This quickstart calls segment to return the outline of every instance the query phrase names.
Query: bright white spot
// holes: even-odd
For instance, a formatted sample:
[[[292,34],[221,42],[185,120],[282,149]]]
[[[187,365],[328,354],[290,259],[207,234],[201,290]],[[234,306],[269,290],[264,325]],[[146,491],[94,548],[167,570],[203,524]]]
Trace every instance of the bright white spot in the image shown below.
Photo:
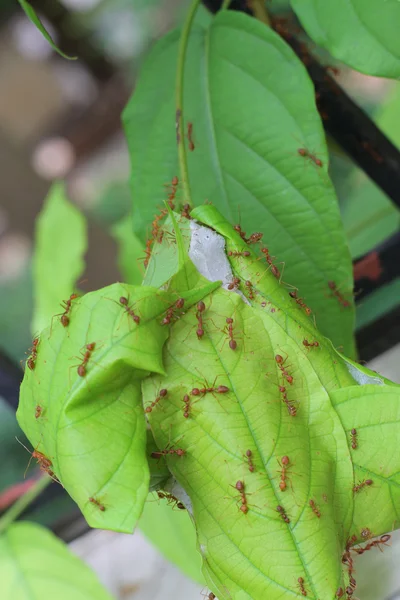
[[[347,367],[351,375],[359,385],[384,385],[384,383],[379,376],[372,376],[365,373],[346,361]]]
[[[205,226],[201,226],[193,220],[190,223],[192,234],[189,252],[189,256],[201,274],[210,281],[214,282],[222,280],[223,284],[225,288],[233,278],[229,262],[225,253],[225,241],[223,237]]]
[[[211,282],[222,281],[222,287],[226,289],[233,279],[233,274],[225,250],[225,239],[219,234],[207,227],[198,224],[195,220],[191,220],[190,225],[192,233],[191,241],[189,251],[189,256],[201,275],[202,275]],[[250,304],[246,297],[238,290],[229,290],[239,294],[246,303]]]
[[[32,158],[32,164],[35,171],[42,177],[46,179],[51,180],[58,178],[62,178],[68,174],[75,162],[75,153],[71,142],[61,137],[41,141],[35,149]]]
[[[94,8],[100,4],[100,0],[62,0],[62,4],[68,8],[72,10],[79,11],[86,11],[90,10]]]
[[[191,516],[193,516],[193,509],[191,501],[189,496],[186,492],[180,485],[179,483],[174,480],[174,482],[170,487],[168,484],[168,491],[184,504],[186,509],[187,509]]]
[[[28,60],[45,60],[52,54],[53,50],[48,42],[39,31],[28,19],[25,15],[21,15],[11,21],[10,27],[12,39],[20,54]],[[41,21],[54,41],[56,38],[56,33],[50,23],[40,15]]]

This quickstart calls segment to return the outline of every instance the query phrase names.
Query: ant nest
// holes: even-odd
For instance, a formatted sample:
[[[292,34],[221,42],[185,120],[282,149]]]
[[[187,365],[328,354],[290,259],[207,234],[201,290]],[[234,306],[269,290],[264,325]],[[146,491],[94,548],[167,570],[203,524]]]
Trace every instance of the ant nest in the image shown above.
[[[189,256],[199,272],[202,275],[211,282],[222,281],[222,287],[227,290],[239,294],[246,303],[251,304],[239,290],[227,288],[232,282],[234,277],[231,268],[225,249],[225,241],[224,237],[207,227],[200,225],[192,219],[190,225],[192,235],[189,250]]]

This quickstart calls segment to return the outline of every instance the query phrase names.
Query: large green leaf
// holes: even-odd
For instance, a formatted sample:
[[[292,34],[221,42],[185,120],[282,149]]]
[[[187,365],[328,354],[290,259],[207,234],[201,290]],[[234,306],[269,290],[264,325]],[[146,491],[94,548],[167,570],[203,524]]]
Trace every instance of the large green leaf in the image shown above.
[[[300,289],[315,313],[321,330],[337,345],[343,345],[348,355],[354,352],[352,334],[354,315],[351,297],[352,281],[350,257],[341,225],[336,198],[327,173],[327,154],[323,130],[315,107],[314,90],[303,66],[288,46],[270,29],[243,14],[222,11],[207,30],[196,26],[191,32],[184,76],[184,97],[183,112],[185,125],[192,121],[195,150],[188,153],[189,189],[192,202],[197,206],[208,199],[229,219],[241,217],[242,228],[249,230],[264,229],[266,244],[285,266],[283,278]],[[150,54],[133,97],[125,111],[124,119],[132,163],[132,177],[134,197],[134,222],[137,233],[151,222],[156,208],[163,198],[163,185],[179,174],[176,144],[174,91],[178,35],[175,31],[158,43]],[[328,282],[334,280],[349,303],[346,310],[329,291]],[[302,148],[315,152],[324,165],[320,168],[310,159],[297,153]],[[176,199],[186,202],[185,190],[178,191]]]
[[[94,573],[81,561],[71,553],[62,542],[46,529],[32,523],[14,523],[0,538],[0,562],[1,596],[2,600],[54,600],[112,600],[110,594],[101,586]]]
[[[83,272],[85,265],[83,258],[87,245],[86,223],[83,215],[66,198],[63,184],[56,183],[52,186],[41,213],[36,222],[35,249],[33,266],[34,280],[34,301],[35,305],[32,328],[33,335],[45,327],[53,313],[60,312],[60,298],[68,298],[74,290],[77,279]]]
[[[34,447],[51,459],[51,469],[77,503],[92,526],[131,532],[141,512],[148,492],[149,474],[145,452],[146,442],[146,427],[141,401],[140,381],[150,371],[163,372],[161,350],[167,336],[167,328],[162,326],[160,316],[172,301],[171,297],[151,288],[114,285],[73,300],[68,314],[70,321],[67,327],[63,327],[58,317],[40,336],[34,370],[26,369],[17,416],[19,423]],[[118,299],[126,297],[140,319],[139,325],[128,315]],[[95,345],[85,366],[83,362],[88,343]],[[77,368],[83,364],[85,370],[80,377]],[[90,498],[97,500],[106,510],[101,510],[98,504],[91,502]],[[41,406],[41,414],[37,418],[36,406]]]
[[[152,493],[145,505],[143,513],[138,524],[140,529],[146,536],[162,553],[165,557],[180,568],[187,576],[200,583],[205,584],[201,572],[201,557],[196,548],[196,538],[195,529],[187,512],[179,509],[172,509],[165,500],[157,500],[157,495]]]
[[[392,452],[387,449],[397,447],[400,434],[400,401],[399,386],[379,385],[374,384],[352,387],[338,390],[331,395],[338,414],[351,439],[351,429],[356,429],[357,447],[352,452],[355,485],[370,478],[374,484],[355,494],[355,499],[352,532],[360,540],[362,529],[369,528],[373,535],[379,535],[399,527],[400,523],[400,454],[396,451]],[[380,510],[374,510],[378,505]]]
[[[354,178],[355,182],[349,182],[353,186],[346,200],[346,204],[343,208],[342,215],[344,227],[347,235],[352,256],[357,258],[368,252],[387,239],[398,230],[400,222],[400,215],[397,209],[390,200],[381,190],[365,177],[360,177],[358,173]]]
[[[141,398],[141,380],[151,372],[164,373],[161,350],[168,334],[168,327],[162,325],[162,317],[178,296],[151,288],[115,284],[79,298],[71,298],[71,307],[68,311],[69,324],[63,326],[59,318],[40,334],[39,342],[28,363],[22,386],[17,418],[22,428],[34,447],[51,461],[50,468],[80,507],[91,526],[131,532],[141,513],[149,488],[149,472],[146,456],[146,427]],[[183,295],[189,305],[220,284],[209,284],[205,287]],[[122,304],[120,298],[127,298],[128,306]],[[134,312],[128,315],[127,308]]]
[[[388,0],[383,2],[379,0],[290,0],[293,8],[310,37],[319,45],[327,49],[333,56],[357,70],[370,75],[398,78],[400,74],[400,45],[398,39],[398,25],[400,21],[400,3],[396,0]]]
[[[118,245],[118,266],[125,282],[134,285],[140,285],[143,279],[144,271],[144,267],[141,267],[139,262],[144,252],[144,248],[142,243],[133,232],[132,227],[132,220],[130,214],[112,227],[112,234]]]
[[[54,42],[41,21],[33,8],[27,0],[18,0],[27,17],[37,28],[53,49],[56,52],[64,58],[71,60],[74,60],[78,57],[74,57],[67,55],[60,50]]]
[[[399,387],[341,356],[316,330],[305,306],[290,295],[266,267],[258,261],[241,238],[213,207],[205,206],[192,211],[192,216],[225,236],[233,274],[240,278],[239,290],[245,297],[219,289],[206,299],[201,315],[204,335],[197,336],[199,308],[193,307],[175,323],[164,350],[165,375],[154,375],[143,381],[145,405],[152,401],[155,389],[166,388],[169,395],[149,413],[149,421],[156,441],[181,489],[176,485],[173,493],[185,503],[196,525],[199,549],[203,557],[203,570],[209,586],[222,599],[267,599],[302,597],[298,579],[302,578],[309,599],[334,598],[339,587],[345,588],[349,582],[347,570],[341,562],[348,536],[355,534],[362,541],[362,522],[377,535],[390,528],[397,517],[397,495],[388,503],[389,488],[396,485],[396,462],[374,450],[382,445],[378,430],[382,423],[392,421],[392,429],[387,431],[388,439],[395,439],[400,399]],[[366,450],[359,454],[351,448],[350,430],[356,425]],[[363,394],[370,397],[377,407],[360,418]],[[354,494],[353,487],[366,476],[372,473],[373,485]],[[282,456],[289,456],[289,465],[282,490]],[[237,343],[236,350],[230,347],[227,317],[233,319],[231,336]],[[235,485],[243,481],[246,502],[244,513],[240,509],[244,502]],[[357,400],[357,407],[341,402],[343,398]],[[282,506],[289,521],[283,520],[277,506]],[[218,262],[218,253],[211,249],[211,260]],[[375,427],[367,437],[363,434],[373,423]],[[367,501],[371,490],[376,503]],[[376,515],[377,506],[382,506],[382,515]],[[382,414],[380,401],[388,408]],[[250,467],[246,452],[252,452]],[[309,502],[315,503],[317,515]]]
[[[168,388],[168,402],[149,416],[152,429],[159,447],[183,448],[186,456],[167,456],[168,466],[190,497],[192,514],[197,527],[199,547],[204,559],[204,573],[212,590],[221,598],[282,598],[296,593],[298,577],[303,577],[310,598],[331,597],[342,581],[340,570],[341,555],[352,520],[352,471],[346,437],[329,399],[329,390],[323,386],[302,342],[300,328],[280,310],[280,323],[267,311],[254,311],[237,296],[226,292],[215,292],[204,315],[207,337],[198,341],[195,331],[195,313],[190,313],[176,325],[166,349],[165,362],[167,377],[151,377],[144,398],[149,400],[155,385]],[[287,384],[289,401],[299,404],[297,417],[290,416],[278,388],[282,381],[273,355],[280,352],[288,356],[286,364],[295,381],[294,390]],[[232,352],[222,331],[227,315],[234,319],[238,348]],[[230,393],[218,395],[207,394],[196,401],[190,389],[226,385]],[[284,455],[290,456],[287,490],[280,492],[279,462]],[[331,349],[329,345],[310,350],[319,368],[328,361]],[[239,511],[240,496],[235,488],[236,481],[244,481],[249,510],[246,515]],[[320,508],[324,518],[318,519],[308,505],[312,498]],[[186,392],[190,399],[190,417],[185,420],[183,397]],[[255,472],[248,472],[245,453],[251,449]],[[281,504],[291,523],[285,524],[276,509]],[[331,368],[324,370],[334,386],[337,382],[331,361]]]

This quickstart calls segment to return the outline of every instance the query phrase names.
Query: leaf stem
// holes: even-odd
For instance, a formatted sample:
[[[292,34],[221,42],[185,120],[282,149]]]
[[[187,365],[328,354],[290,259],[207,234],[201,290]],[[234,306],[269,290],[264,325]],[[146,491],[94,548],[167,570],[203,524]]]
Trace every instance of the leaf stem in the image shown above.
[[[271,22],[264,0],[251,0],[250,7],[256,19],[262,22],[268,26],[271,26]]]
[[[192,206],[192,203],[188,174],[187,156],[184,139],[183,104],[184,104],[183,95],[183,91],[184,70],[186,58],[189,34],[194,17],[201,0],[193,0],[181,33],[178,56],[176,83],[176,135],[178,147],[178,157],[184,192],[185,202]]]
[[[228,8],[232,0],[223,0],[220,10],[223,10]]]
[[[32,487],[22,496],[18,499],[0,519],[0,534],[2,534],[9,526],[12,522],[14,522],[30,503],[33,502],[52,481],[51,477],[44,475],[38,479]]]

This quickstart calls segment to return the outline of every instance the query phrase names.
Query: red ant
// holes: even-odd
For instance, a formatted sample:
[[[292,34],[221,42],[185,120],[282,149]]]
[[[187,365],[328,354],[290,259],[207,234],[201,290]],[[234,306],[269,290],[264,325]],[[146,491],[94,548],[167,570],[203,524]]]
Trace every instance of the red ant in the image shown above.
[[[81,364],[78,366],[77,371],[79,376],[82,377],[86,376],[87,371],[86,370],[86,366],[91,356],[91,355],[95,348],[95,343],[91,343],[86,345],[86,349],[87,349],[83,356],[83,360]]]
[[[237,346],[237,342],[234,338],[233,329],[233,318],[229,317],[227,318],[226,319],[226,324],[227,324],[224,329],[223,332],[227,334],[229,338],[229,345],[230,349],[235,350],[236,350]]]
[[[318,507],[313,499],[309,499],[309,504],[311,508],[315,515],[319,518],[321,518],[321,513]]]
[[[156,215],[155,216],[152,222],[152,235],[151,233],[152,242],[156,241],[159,243],[161,243],[163,236],[163,232],[164,231],[160,230],[159,221],[164,218],[167,213],[167,209],[163,209],[160,214]],[[150,249],[151,244],[147,245],[146,243],[146,249]],[[147,250],[146,253],[147,255]]]
[[[163,325],[169,325],[174,317],[177,318],[173,312],[177,309],[182,309],[184,305],[184,301],[185,302],[183,298],[179,298],[172,306],[170,306],[166,312],[166,314],[161,323]]]
[[[176,497],[171,494],[165,492],[157,491],[158,498],[161,499],[166,499],[168,503],[173,505],[173,508],[175,505],[178,509],[185,510],[185,507],[182,502],[179,501]]]
[[[287,515],[284,509],[281,505],[278,505],[276,509],[286,524],[290,523],[290,520]]]
[[[193,129],[193,125],[190,121],[187,125],[187,134],[189,150],[192,151],[195,149],[195,146],[192,139]]]
[[[297,409],[295,405],[290,401],[289,401],[287,397],[286,388],[283,386],[279,386],[279,390],[282,394],[283,400],[287,407],[290,416],[296,416],[297,414]]]
[[[31,356],[29,357],[27,361],[27,365],[30,370],[34,369],[36,365],[37,355],[37,349],[40,339],[37,337],[33,339],[32,346],[29,350],[31,352]]]
[[[358,436],[357,431],[355,428],[353,428],[350,433],[351,433],[351,445],[352,449],[357,449],[358,445],[358,441],[357,436]]]
[[[315,347],[319,347],[319,343],[318,341],[310,342],[306,339],[303,340],[303,345],[308,348]]]
[[[291,292],[289,292],[289,294],[296,302],[300,307],[304,309],[308,317],[309,316],[310,316],[312,312],[310,308],[305,304],[302,298],[298,298],[297,296],[297,292],[295,290]]]
[[[354,592],[355,585],[354,584],[354,589],[353,586],[348,586],[345,591],[347,595],[348,600],[350,600],[350,599]],[[355,584],[355,581],[353,577],[352,579],[354,583]]]
[[[307,596],[307,591],[305,590],[304,583],[304,579],[301,577],[299,577],[297,581],[298,581],[298,585],[301,593],[303,596]]]
[[[238,491],[240,495],[240,499],[241,503],[240,509],[245,515],[248,511],[247,500],[245,493],[245,486],[244,482],[240,480],[236,482],[235,487]]]
[[[237,277],[234,277],[227,287],[228,290],[232,290],[237,289],[240,284],[241,280]]]
[[[129,316],[131,316],[133,320],[136,324],[140,324],[140,318],[139,316],[135,314],[134,310],[128,304],[129,301],[128,298],[122,296],[119,300],[120,304],[125,308],[125,310]]]
[[[198,321],[198,327],[196,331],[197,337],[199,339],[200,339],[204,336],[203,321],[202,314],[205,310],[205,305],[203,301],[199,301],[197,304],[197,308],[196,317]]]
[[[43,408],[39,405],[37,405],[35,409],[35,417],[36,419],[40,418],[43,413]]]
[[[245,454],[246,454],[247,461],[248,463],[248,467],[250,472],[254,472],[255,470],[254,463],[253,465],[252,458],[252,452],[251,450],[247,450]]]
[[[147,268],[148,265],[151,257],[152,250],[151,248],[153,244],[153,240],[154,239],[150,238],[146,240],[146,244],[145,249],[144,251],[145,255],[144,257],[137,259],[139,260],[143,260],[144,267]]]
[[[344,594],[343,588],[341,587],[339,587],[336,592],[335,597],[338,598],[342,598]]]
[[[176,455],[180,457],[186,455],[186,451],[184,449],[178,448],[177,449],[171,448],[166,447],[165,449],[157,451],[152,452],[151,455],[152,458],[159,459],[164,456],[171,455]]]
[[[279,487],[282,492],[286,490],[287,484],[286,486],[287,469],[288,471],[290,461],[288,456],[284,455],[281,459],[281,463],[277,462],[280,464],[282,470],[281,471],[281,480],[279,486]]]
[[[89,502],[95,505],[99,508],[99,510],[103,512],[106,510],[104,505],[99,502],[98,500],[93,497],[90,497],[89,500]]]
[[[278,366],[278,367],[281,371],[284,379],[291,385],[292,385],[294,380],[293,378],[284,367],[284,364],[288,358],[284,359],[281,355],[277,354],[275,357],[275,360]]]
[[[54,474],[50,469],[52,465],[52,461],[48,458],[42,453],[36,450],[35,449],[32,453],[32,458],[36,459],[39,465],[41,470],[47,473],[53,478]]]
[[[257,243],[262,240],[263,235],[264,234],[260,232],[256,232],[252,234],[251,234],[249,238],[245,239],[248,244]]]
[[[41,471],[46,473],[53,479],[57,482],[58,480],[53,472],[50,468],[52,465],[52,461],[48,458],[42,453],[37,450],[38,445],[39,447],[40,441],[32,453],[21,441],[16,438],[19,443],[31,454],[31,458],[30,458],[24,474],[24,478],[29,468],[32,459],[36,459]]]
[[[174,176],[172,179],[170,184],[166,184],[166,186],[170,188],[169,190],[168,203],[169,207],[170,206],[171,210],[174,210],[175,206],[173,201],[174,201],[176,195],[177,189],[178,183],[179,185],[179,180],[177,176]]]
[[[270,266],[271,271],[274,276],[278,279],[280,279],[280,272],[276,266],[275,266],[271,257],[269,253],[269,251],[267,247],[262,247],[261,250],[265,257],[267,262]]]
[[[240,236],[244,241],[248,241],[246,239],[246,232],[242,231],[240,225],[234,225],[233,228]]]
[[[191,220],[190,212],[191,208],[189,204],[187,203],[183,205],[181,212],[181,216],[186,219]]]
[[[380,544],[387,545],[387,542],[391,539],[391,535],[387,534],[383,535],[379,539],[368,543],[365,547],[361,548],[353,548],[354,552],[355,552],[360,555],[376,546],[377,547],[382,551]]]
[[[217,376],[214,381],[213,385],[209,387],[207,380],[205,380],[205,382],[206,386],[202,388],[193,388],[191,391],[191,395],[196,396],[205,395],[209,393],[215,394],[213,393],[224,394],[230,392],[230,390],[227,386],[221,385],[217,387],[215,387],[215,382],[218,376]]]
[[[354,569],[353,560],[350,553],[350,549],[357,539],[355,535],[347,540],[344,553],[342,557],[342,563],[347,565],[348,569],[349,581],[352,587],[346,588],[346,593],[351,596],[353,593],[353,586],[355,589],[356,583],[352,576]],[[342,589],[340,587],[338,591]],[[348,591],[350,588],[350,592]]]
[[[337,288],[336,283],[333,281],[328,281],[328,286],[329,288],[332,292],[331,296],[332,296],[336,297],[341,305],[345,308],[349,308],[352,304],[347,300],[344,297]]]
[[[322,167],[323,165],[322,161],[319,159],[305,148],[299,148],[298,150],[298,154],[303,157],[306,157],[312,160],[318,167]]]
[[[166,396],[168,392],[167,389],[161,389],[159,392],[158,396],[156,398],[150,405],[145,408],[145,413],[151,413],[152,411],[160,400]]]
[[[186,394],[185,394],[183,399],[184,405],[183,414],[184,418],[189,418],[190,414],[190,396]]]
[[[78,298],[78,294],[74,293],[73,293],[67,301],[62,301],[61,306],[65,309],[63,314],[61,316],[60,321],[63,326],[66,327],[69,325],[70,320],[68,316],[68,312],[69,313],[71,309],[72,301],[77,298]]]
[[[358,483],[358,484],[353,487],[353,492],[356,493],[357,493],[366,486],[370,486],[373,485],[373,480],[369,479],[368,479]]]
[[[248,296],[250,300],[254,300],[254,293],[253,284],[248,280],[246,280],[245,283],[246,288],[248,291]]]
[[[247,257],[251,256],[251,252],[249,251],[228,251],[228,256],[235,257],[241,257],[239,256]]]

